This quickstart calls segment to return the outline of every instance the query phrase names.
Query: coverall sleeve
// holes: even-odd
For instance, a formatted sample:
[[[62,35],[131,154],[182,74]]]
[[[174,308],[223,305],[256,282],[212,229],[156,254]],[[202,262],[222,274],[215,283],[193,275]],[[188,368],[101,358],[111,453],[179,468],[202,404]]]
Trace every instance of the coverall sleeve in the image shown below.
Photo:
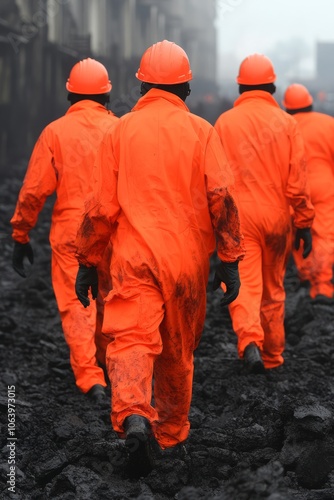
[[[225,262],[233,262],[237,260],[242,260],[245,254],[245,248],[243,242],[243,236],[241,232],[238,210],[233,196],[234,182],[233,174],[228,162],[226,155],[216,130],[212,129],[210,133],[205,156],[205,172],[208,202],[211,219],[216,239],[217,254],[220,259]]]
[[[10,222],[13,229],[12,236],[14,240],[20,243],[27,243],[29,240],[28,232],[35,226],[39,214],[43,207],[47,197],[51,195],[56,190],[57,184],[57,176],[54,168],[53,153],[49,144],[49,133],[44,129],[34,147],[19,195],[14,214]]]
[[[113,153],[112,142],[107,134],[102,142],[98,152],[93,172],[93,186],[91,194],[85,204],[85,211],[77,233],[76,242],[76,256],[80,264],[87,266],[97,266],[101,261],[105,250],[110,240],[111,235],[116,226],[117,217],[121,209],[118,201],[117,192],[118,166]]]
[[[286,195],[293,210],[293,223],[296,228],[302,228],[311,227],[314,219],[314,208],[311,202],[310,195],[310,190],[308,182],[306,160],[303,140],[297,124],[292,125],[291,140],[290,172],[286,191]]]

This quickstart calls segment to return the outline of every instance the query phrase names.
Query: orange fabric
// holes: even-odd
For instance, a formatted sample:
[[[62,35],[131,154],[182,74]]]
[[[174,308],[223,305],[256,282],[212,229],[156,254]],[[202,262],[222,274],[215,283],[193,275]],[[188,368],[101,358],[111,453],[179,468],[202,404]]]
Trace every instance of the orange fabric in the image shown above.
[[[294,220],[296,227],[311,227],[314,215],[314,210],[309,198],[303,142],[294,119],[281,109],[269,93],[262,91],[251,91],[242,94],[234,104],[234,108],[222,114],[215,124],[235,176],[235,188],[237,205],[239,210],[242,231],[245,237],[246,257],[239,265],[241,285],[239,296],[229,307],[234,330],[238,337],[238,354],[242,358],[245,347],[253,340],[261,350],[265,368],[273,368],[283,363],[284,339],[284,308],[285,294],[283,282],[287,258],[291,247],[291,224],[289,204],[293,206],[295,211]]]
[[[310,284],[310,295],[313,299],[318,294],[333,297],[334,290],[332,281],[333,275],[334,251],[334,125],[334,118],[318,112],[306,112],[293,115],[297,121],[304,139],[307,161],[307,168],[312,202],[315,209],[315,218],[312,227],[312,252],[306,259],[302,259],[301,251],[293,251],[293,255],[301,280],[308,280]]]
[[[170,447],[186,439],[189,431],[188,416],[192,392],[193,354],[203,327],[206,309],[206,287],[209,269],[209,258],[215,248],[215,235],[217,239],[218,256],[228,262],[243,258],[244,252],[237,210],[231,192],[233,179],[217,134],[208,122],[190,113],[184,102],[176,96],[162,90],[152,89],[138,101],[132,112],[122,117],[116,127],[105,136],[98,154],[93,198],[89,201],[77,238],[77,253],[79,261],[87,265],[97,265],[105,245],[111,236],[113,248],[111,267],[113,289],[106,299],[103,331],[109,333],[112,340],[107,349],[108,372],[112,387],[112,423],[116,432],[123,433],[123,420],[131,413],[143,414],[153,423],[155,435],[161,447]],[[153,372],[155,407],[151,404]]]
[[[99,264],[98,269],[98,295],[95,302],[96,304],[96,325],[95,334],[96,354],[96,358],[100,364],[104,367],[106,366],[106,352],[107,346],[110,340],[109,336],[103,332],[104,306],[104,301],[112,287],[112,283],[110,273],[110,268],[112,249],[111,242],[107,246],[102,259]]]
[[[90,308],[84,309],[76,297],[74,288],[78,265],[75,255],[74,243],[78,225],[84,206],[84,201],[91,186],[90,180],[96,152],[105,130],[112,126],[118,119],[102,105],[89,100],[85,100],[72,105],[65,115],[47,126],[41,134],[34,148],[11,222],[13,229],[13,239],[22,243],[29,242],[29,231],[36,225],[38,216],[44,205],[46,198],[54,193],[57,195],[53,209],[50,233],[50,242],[52,250],[52,282],[62,322],[65,339],[70,349],[70,359],[77,386],[86,393],[95,383],[106,385],[103,370],[97,366],[96,355],[96,348],[94,340],[96,325],[96,303]],[[100,281],[109,279],[104,274]]]

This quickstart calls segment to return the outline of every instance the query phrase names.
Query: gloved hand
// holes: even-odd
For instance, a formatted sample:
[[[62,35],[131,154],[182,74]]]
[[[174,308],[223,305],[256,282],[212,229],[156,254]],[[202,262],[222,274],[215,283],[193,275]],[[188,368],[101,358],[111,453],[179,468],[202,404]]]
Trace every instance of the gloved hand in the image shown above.
[[[13,250],[12,259],[12,266],[15,271],[21,276],[26,277],[24,266],[24,257],[28,258],[29,262],[33,265],[34,257],[33,250],[29,242],[24,244],[15,241]]]
[[[312,249],[312,236],[310,228],[302,228],[304,229],[297,228],[295,236],[295,250],[299,250],[300,246],[300,242],[302,239],[303,243],[303,255],[302,253],[303,258],[306,258],[310,253]]]
[[[75,289],[77,297],[82,304],[85,308],[89,306],[90,302],[88,296],[88,292],[91,288],[92,297],[95,301],[98,293],[98,276],[96,267],[87,267],[81,264],[80,264],[76,279],[75,285]]]
[[[226,287],[226,291],[221,301],[221,305],[224,306],[229,304],[236,299],[239,293],[240,284],[240,280],[238,268],[238,261],[230,263],[222,262],[217,266],[213,282],[213,290],[217,290],[220,286],[221,282],[225,283]]]

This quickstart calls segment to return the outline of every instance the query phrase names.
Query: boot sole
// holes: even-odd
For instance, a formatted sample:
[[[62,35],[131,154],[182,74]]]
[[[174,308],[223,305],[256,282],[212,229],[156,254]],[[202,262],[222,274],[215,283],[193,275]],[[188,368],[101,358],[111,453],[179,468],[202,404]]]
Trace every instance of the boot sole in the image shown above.
[[[262,362],[260,361],[254,362],[256,363],[246,365],[246,366],[248,373],[255,374],[264,374],[265,372],[265,368]]]
[[[150,438],[146,432],[131,432],[126,438],[125,445],[129,453],[126,470],[130,477],[134,478],[145,477],[153,470],[153,461]]]

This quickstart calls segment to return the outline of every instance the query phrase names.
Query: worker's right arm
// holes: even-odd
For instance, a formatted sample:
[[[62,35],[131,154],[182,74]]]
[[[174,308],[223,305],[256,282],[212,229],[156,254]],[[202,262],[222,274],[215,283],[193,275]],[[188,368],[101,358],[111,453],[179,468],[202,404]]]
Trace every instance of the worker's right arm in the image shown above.
[[[54,168],[53,155],[50,145],[50,134],[45,128],[34,147],[20,192],[13,217],[10,221],[13,229],[12,236],[15,241],[24,244],[29,242],[29,232],[36,224],[38,216],[44,205],[46,198],[52,194],[56,189],[57,185],[57,176]]]

